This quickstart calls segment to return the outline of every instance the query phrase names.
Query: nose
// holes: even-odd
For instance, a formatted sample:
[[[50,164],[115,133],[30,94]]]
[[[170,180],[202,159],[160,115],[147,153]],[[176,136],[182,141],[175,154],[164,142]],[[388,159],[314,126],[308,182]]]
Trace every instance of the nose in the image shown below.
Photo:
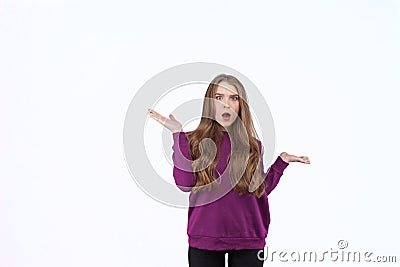
[[[223,102],[224,106],[225,107],[229,108],[228,100],[226,98]]]

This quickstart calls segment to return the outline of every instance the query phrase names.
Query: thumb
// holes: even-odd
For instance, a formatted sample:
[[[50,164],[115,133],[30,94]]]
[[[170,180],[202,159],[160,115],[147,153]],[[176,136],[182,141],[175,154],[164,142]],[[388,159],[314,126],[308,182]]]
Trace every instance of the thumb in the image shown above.
[[[169,118],[172,120],[176,120],[175,117],[171,114],[170,113]]]

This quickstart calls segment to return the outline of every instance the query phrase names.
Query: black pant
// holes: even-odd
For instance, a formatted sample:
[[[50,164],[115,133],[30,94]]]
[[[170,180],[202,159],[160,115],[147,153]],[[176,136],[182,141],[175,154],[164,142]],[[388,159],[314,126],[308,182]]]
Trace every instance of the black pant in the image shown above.
[[[228,253],[228,267],[262,267],[264,262],[264,249],[254,249],[232,250],[215,251],[209,250],[205,250],[196,248],[189,246],[188,255],[189,267],[225,267],[225,254]],[[262,252],[258,251],[262,250]]]

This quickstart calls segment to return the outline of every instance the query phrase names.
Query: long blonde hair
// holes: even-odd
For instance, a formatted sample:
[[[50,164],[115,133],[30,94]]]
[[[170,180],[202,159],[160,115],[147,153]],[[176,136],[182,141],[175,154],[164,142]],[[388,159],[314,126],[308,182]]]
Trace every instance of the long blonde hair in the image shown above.
[[[258,136],[254,127],[248,103],[247,95],[243,85],[238,79],[231,75],[223,74],[219,74],[211,81],[205,94],[203,104],[202,117],[197,128],[187,134],[190,149],[190,153],[193,161],[192,166],[196,179],[196,183],[192,190],[194,192],[198,192],[200,185],[211,190],[210,184],[216,180],[214,174],[217,164],[218,155],[220,151],[221,138],[223,135],[220,124],[215,119],[215,113],[214,96],[218,84],[224,81],[234,86],[237,90],[239,97],[239,107],[238,118],[234,121],[230,127],[229,134],[232,144],[232,150],[228,156],[227,163],[230,159],[229,177],[234,188],[240,195],[247,193],[260,197],[265,193],[266,185],[260,182],[263,178],[259,169],[260,155],[259,147],[257,142]],[[200,142],[205,138],[209,138],[214,141],[217,147],[217,155],[212,159],[213,156],[206,152],[212,151],[215,145],[210,142]],[[249,187],[251,183],[255,183],[260,184],[255,191],[250,192]],[[245,146],[250,154],[242,153]]]

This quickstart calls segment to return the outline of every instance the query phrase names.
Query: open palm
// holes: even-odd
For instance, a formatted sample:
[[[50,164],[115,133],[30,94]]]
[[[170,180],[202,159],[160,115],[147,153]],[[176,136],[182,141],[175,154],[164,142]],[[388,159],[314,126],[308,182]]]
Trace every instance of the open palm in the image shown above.
[[[288,163],[291,162],[299,162],[307,164],[310,164],[310,160],[309,160],[308,156],[300,156],[292,155],[286,152],[282,152],[280,155],[283,160]]]
[[[148,109],[148,115],[152,118],[154,119],[172,132],[177,132],[182,131],[182,125],[171,113],[169,116],[169,118],[168,118],[164,116],[152,109]]]

